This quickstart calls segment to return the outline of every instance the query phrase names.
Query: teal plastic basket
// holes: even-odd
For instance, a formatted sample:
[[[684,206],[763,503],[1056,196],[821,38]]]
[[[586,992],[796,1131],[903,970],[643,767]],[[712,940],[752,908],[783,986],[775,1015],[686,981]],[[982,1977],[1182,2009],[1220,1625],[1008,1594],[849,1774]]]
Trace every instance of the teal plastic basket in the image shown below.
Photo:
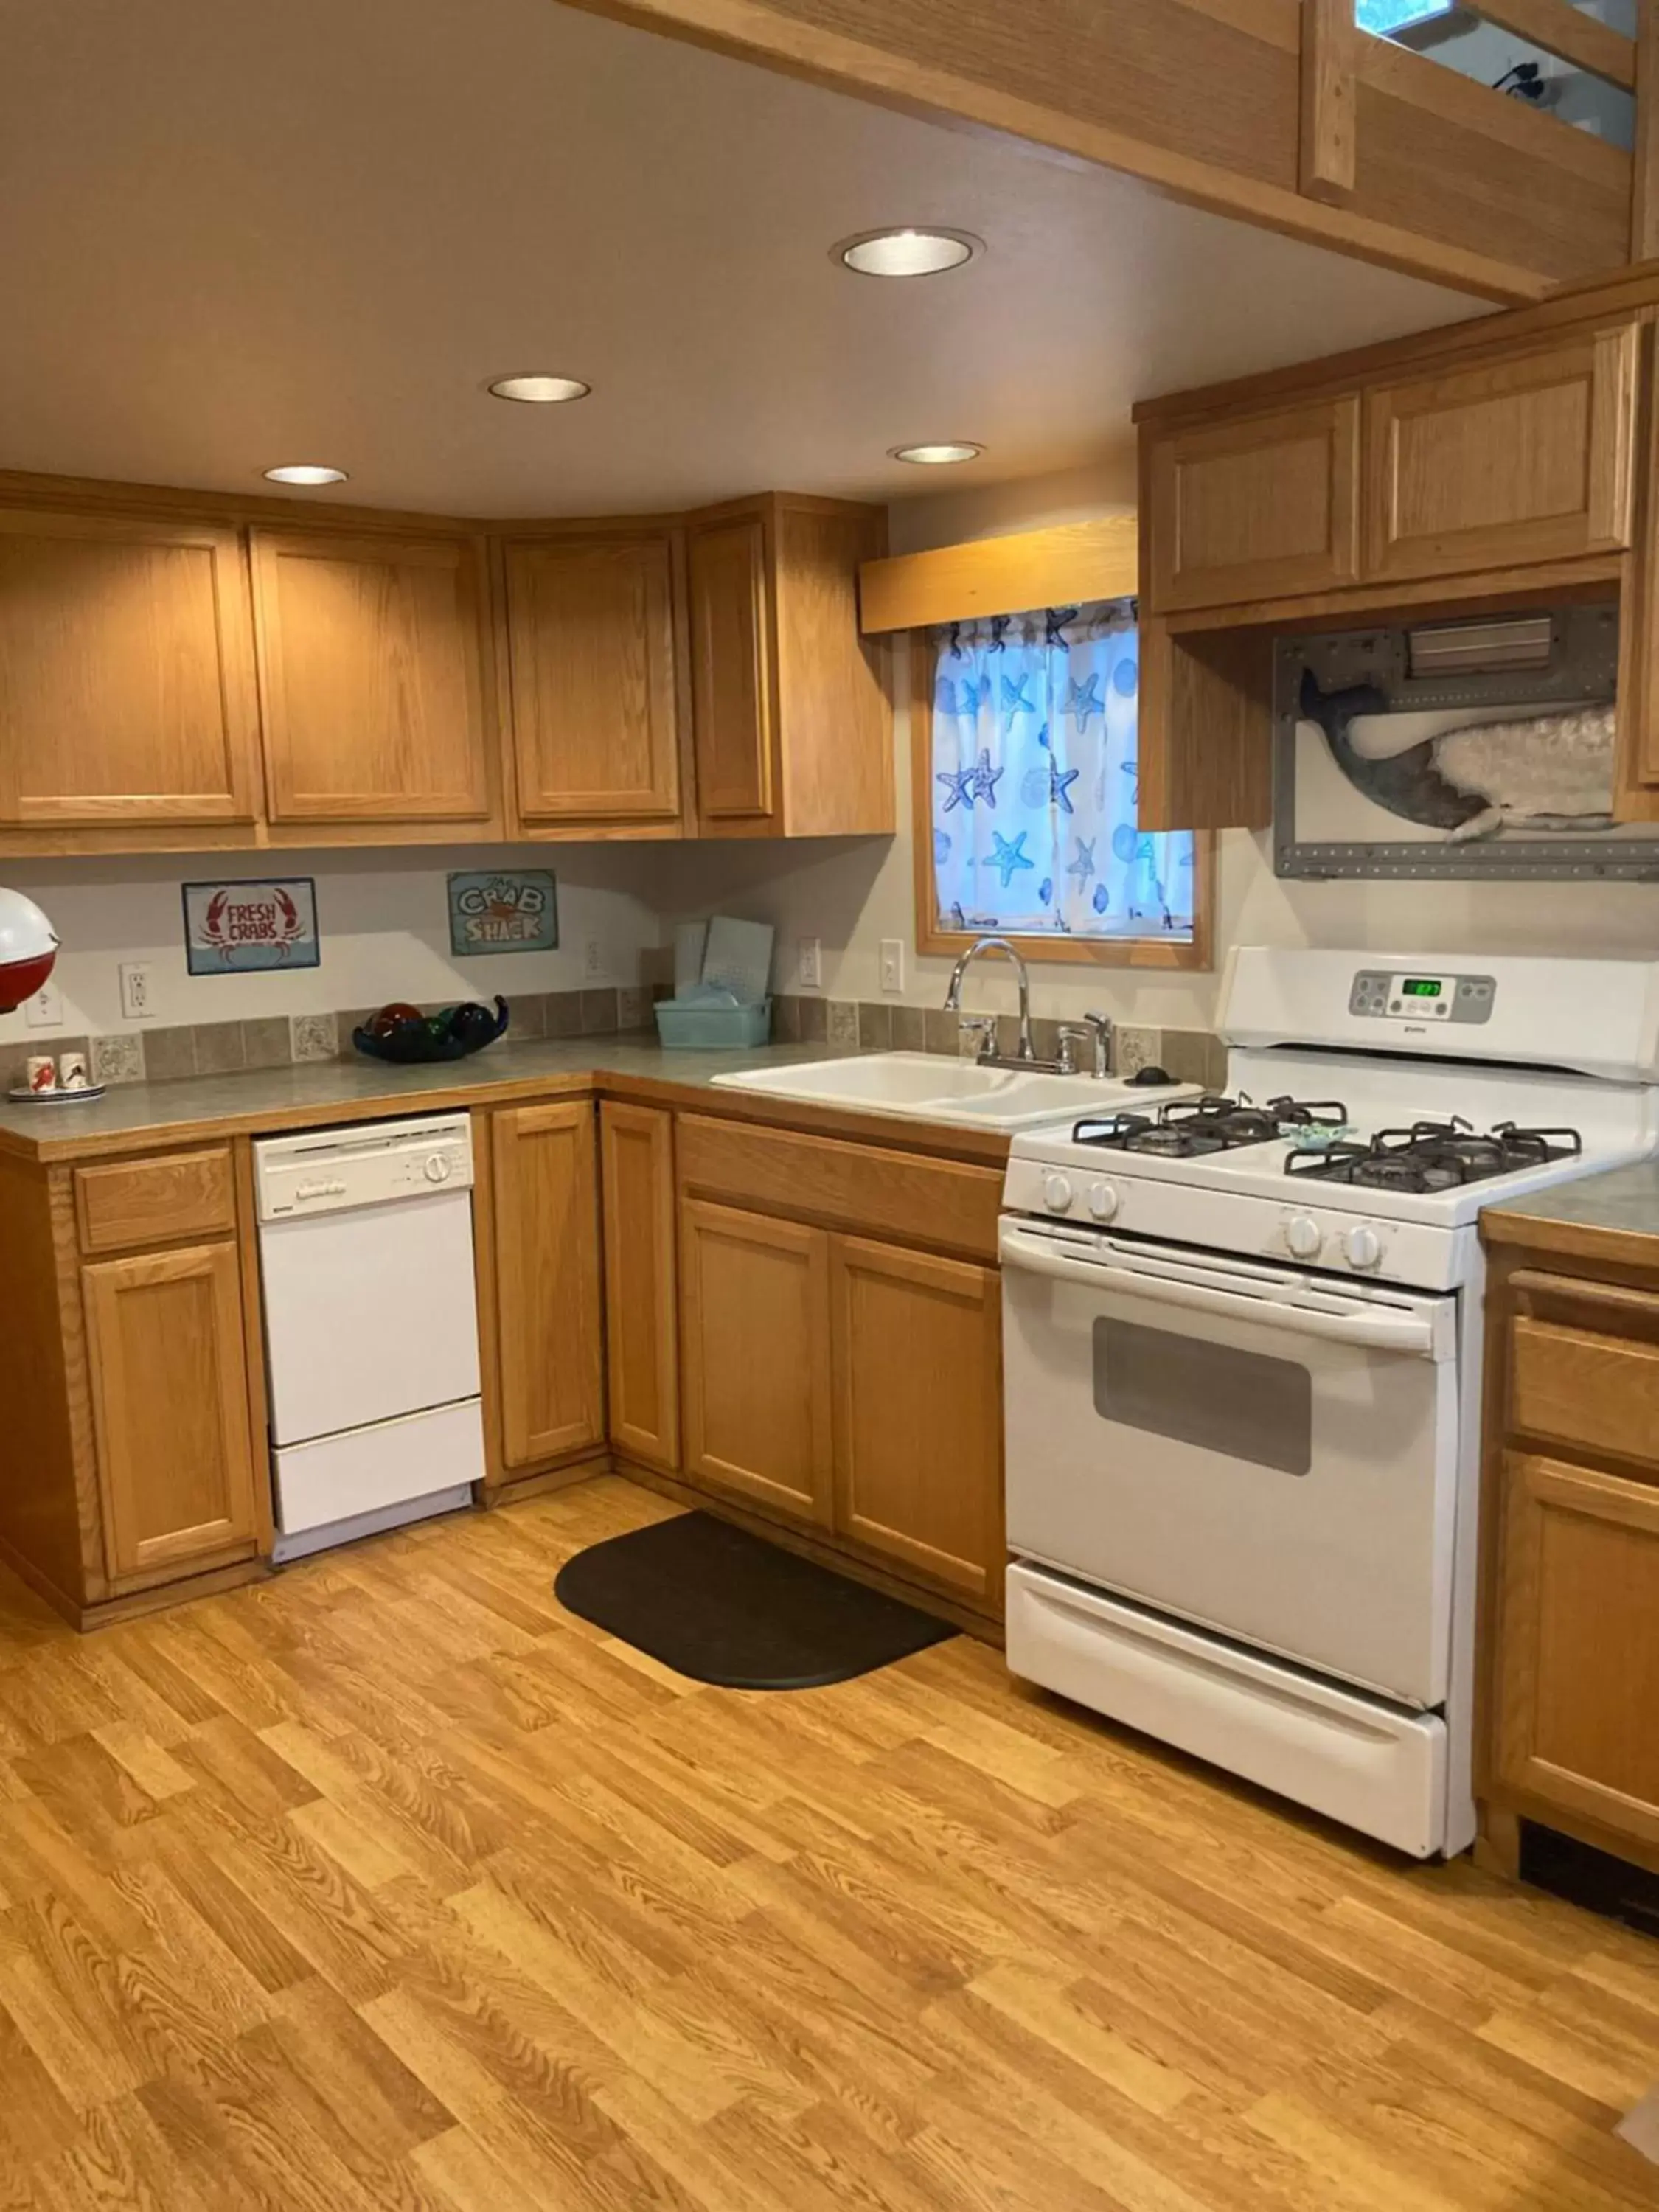
[[[665,1048],[715,1050],[753,1048],[770,1042],[772,1003],[769,998],[757,1003],[735,1006],[680,1004],[672,1000],[659,1000],[653,1008],[660,1042]]]

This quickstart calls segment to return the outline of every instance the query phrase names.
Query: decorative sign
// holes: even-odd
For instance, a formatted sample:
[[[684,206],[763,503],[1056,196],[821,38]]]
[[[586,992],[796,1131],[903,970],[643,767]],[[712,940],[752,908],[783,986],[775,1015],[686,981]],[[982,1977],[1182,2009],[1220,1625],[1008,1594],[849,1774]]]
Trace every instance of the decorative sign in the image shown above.
[[[556,950],[559,943],[555,876],[550,871],[499,871],[452,872],[447,880],[452,952],[461,955]]]
[[[182,887],[188,972],[192,975],[315,968],[320,960],[313,878],[185,884]]]

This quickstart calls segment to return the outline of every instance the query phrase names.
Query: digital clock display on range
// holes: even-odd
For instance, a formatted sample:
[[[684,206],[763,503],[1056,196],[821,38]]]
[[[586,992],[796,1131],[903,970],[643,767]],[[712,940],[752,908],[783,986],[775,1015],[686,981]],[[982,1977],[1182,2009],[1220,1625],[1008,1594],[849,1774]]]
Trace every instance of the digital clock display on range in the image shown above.
[[[1437,999],[1443,994],[1442,981],[1434,979],[1404,978],[1400,987],[1403,996],[1422,999]]]

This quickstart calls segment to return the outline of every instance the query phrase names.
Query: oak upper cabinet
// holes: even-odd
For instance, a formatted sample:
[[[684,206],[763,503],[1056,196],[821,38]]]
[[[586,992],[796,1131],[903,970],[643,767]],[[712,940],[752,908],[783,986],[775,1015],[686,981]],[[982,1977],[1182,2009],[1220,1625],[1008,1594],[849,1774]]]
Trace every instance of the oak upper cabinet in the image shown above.
[[[38,830],[249,823],[258,808],[258,728],[250,604],[244,554],[234,528],[161,516],[0,510],[0,823]]]
[[[1144,562],[1152,606],[1159,612],[1261,599],[1340,586],[1354,580],[1358,568],[1359,410],[1357,398],[1346,396],[1268,415],[1154,433],[1147,444]]]
[[[680,709],[676,610],[677,532],[659,529],[507,540],[503,546],[508,707],[519,822],[532,832],[654,824],[661,835],[678,831],[681,813]]]
[[[269,815],[273,823],[478,823],[493,812],[492,732],[484,617],[487,599],[482,543],[466,538],[434,538],[255,528],[251,536]]]
[[[888,1558],[897,1571],[938,1584],[971,1605],[989,1609],[998,1601],[1004,1562],[1000,1279],[993,1268],[912,1252],[860,1238],[836,1237],[831,1252],[835,1395],[836,1525],[840,1534]]]
[[[604,1227],[605,1296],[610,1442],[631,1458],[672,1473],[679,1465],[678,1284],[672,1115],[665,1110],[607,1100],[600,1106],[601,1204]]]
[[[827,1529],[833,1520],[830,1426],[830,1334],[829,1238],[819,1229],[690,1198],[681,1207],[681,1345],[687,1476],[797,1522]]]
[[[1365,571],[1372,578],[1419,578],[1617,552],[1630,543],[1639,334],[1634,323],[1576,335],[1522,353],[1448,368],[1375,388],[1365,394],[1364,459]]]
[[[1659,1851],[1659,1486],[1600,1470],[1516,1453],[1505,1461],[1492,1779],[1531,1816],[1548,1821],[1551,1814]]]
[[[81,1271],[108,1575],[113,1584],[206,1567],[252,1552],[258,1532],[240,1261],[236,1244],[226,1240],[88,1263]]]
[[[489,1279],[485,1293],[493,1293],[494,1394],[502,1462],[514,1473],[604,1443],[605,1381],[595,1115],[592,1102],[583,1099],[497,1111],[490,1116]]]
[[[885,550],[885,520],[882,510],[794,495],[775,494],[690,517],[687,539],[693,720],[699,823],[717,836],[816,836],[891,832],[895,826],[891,714],[885,641],[859,634],[857,567]]]

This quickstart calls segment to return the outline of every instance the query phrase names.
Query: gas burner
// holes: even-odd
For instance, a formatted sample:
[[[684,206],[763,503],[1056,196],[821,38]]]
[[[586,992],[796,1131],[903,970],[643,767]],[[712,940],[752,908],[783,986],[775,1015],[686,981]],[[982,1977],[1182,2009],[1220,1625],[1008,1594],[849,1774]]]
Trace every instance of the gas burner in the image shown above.
[[[1176,1159],[1202,1158],[1278,1139],[1288,1127],[1306,1130],[1346,1125],[1346,1108],[1336,1102],[1303,1103],[1282,1097],[1259,1107],[1246,1099],[1209,1094],[1196,1098],[1167,1102],[1155,1116],[1131,1112],[1081,1120],[1073,1127],[1073,1142],[1101,1148]]]
[[[1460,1116],[1443,1121],[1419,1121],[1407,1127],[1381,1130],[1367,1144],[1339,1142],[1319,1147],[1297,1146],[1285,1159],[1286,1173],[1319,1181],[1413,1194],[1432,1194],[1577,1156],[1583,1152],[1580,1133],[1571,1128],[1523,1129],[1510,1121],[1498,1124],[1487,1133],[1478,1133]]]

